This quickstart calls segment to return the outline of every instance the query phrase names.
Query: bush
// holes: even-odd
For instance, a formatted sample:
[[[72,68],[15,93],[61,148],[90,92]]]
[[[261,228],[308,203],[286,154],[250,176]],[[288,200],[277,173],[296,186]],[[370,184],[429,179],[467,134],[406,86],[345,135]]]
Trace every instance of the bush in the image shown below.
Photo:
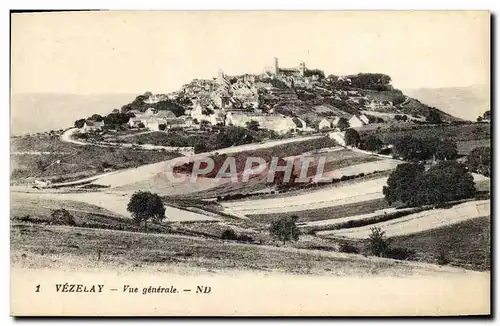
[[[491,172],[491,151],[489,147],[477,147],[470,152],[467,158],[466,164],[469,170],[482,174],[486,176],[490,176]]]
[[[390,241],[385,237],[385,231],[382,231],[380,227],[371,227],[371,233],[369,237],[369,249],[372,254],[379,257],[385,257],[389,250]]]
[[[296,225],[297,219],[298,221],[298,216],[292,215],[294,216],[280,218],[280,219],[272,222],[269,229],[271,235],[277,238],[283,242],[284,245],[286,241],[296,241],[299,239],[300,231]]]
[[[238,238],[236,232],[232,229],[229,228],[222,232],[221,239],[226,240],[237,240]]]
[[[237,237],[237,241],[247,243],[253,243],[254,241],[254,239],[250,236],[246,234],[242,234]]]
[[[434,124],[439,124],[442,122],[441,117],[437,109],[433,108],[431,108],[428,113],[426,117],[426,121],[429,123]]]
[[[339,247],[339,251],[343,253],[350,253],[359,254],[359,249],[353,245],[350,244],[346,242],[342,242]]]
[[[51,214],[50,224],[62,225],[66,225],[75,226],[76,224],[75,218],[65,209],[55,209]]]
[[[367,138],[362,141],[362,148],[369,151],[378,152],[382,149],[383,145],[382,139],[381,141],[377,136],[371,135],[370,134]]]
[[[397,247],[393,247],[395,248],[388,248],[388,249],[385,253],[384,257],[400,260],[410,260],[414,259],[415,253],[415,251],[409,249]]]
[[[448,259],[446,254],[444,250],[440,250],[437,255],[437,263],[440,265],[446,265],[450,263],[449,259]]]

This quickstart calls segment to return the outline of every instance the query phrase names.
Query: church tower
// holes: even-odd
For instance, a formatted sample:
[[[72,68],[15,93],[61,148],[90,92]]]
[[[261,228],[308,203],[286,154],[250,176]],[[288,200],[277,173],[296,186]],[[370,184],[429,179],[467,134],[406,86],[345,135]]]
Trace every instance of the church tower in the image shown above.
[[[305,62],[301,62],[299,68],[300,75],[303,76],[305,75],[306,67]]]
[[[273,65],[274,70],[274,74],[277,75],[279,74],[279,69],[278,58],[276,57],[274,57],[274,67]]]

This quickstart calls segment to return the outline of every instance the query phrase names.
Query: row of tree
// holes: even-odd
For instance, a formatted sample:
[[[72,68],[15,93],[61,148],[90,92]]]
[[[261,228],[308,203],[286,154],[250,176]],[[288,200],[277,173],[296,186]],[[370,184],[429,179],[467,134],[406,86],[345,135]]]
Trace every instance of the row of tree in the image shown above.
[[[456,143],[450,140],[442,140],[434,138],[430,138],[422,139],[408,135],[397,138],[394,142],[394,149],[393,147],[394,154],[404,160],[411,161],[419,161],[434,158],[438,160],[448,160],[455,159],[458,154],[457,146]]]
[[[82,128],[87,120],[90,120],[99,122],[104,121],[105,126],[115,126],[125,124],[129,121],[130,117],[132,117],[135,115],[132,113],[121,113],[116,111],[104,116],[104,117],[98,114],[95,114],[90,117],[76,120],[73,125],[77,128]]]
[[[490,110],[486,110],[482,116],[478,116],[477,121],[477,122],[490,121],[491,119],[491,114]]]
[[[477,147],[470,152],[467,158],[466,164],[470,171],[478,173],[484,175],[488,177],[491,175],[491,151],[490,147]]]
[[[406,163],[398,165],[388,178],[387,185],[383,187],[383,193],[388,203],[391,204],[398,202],[410,206],[435,205],[451,201],[473,197],[476,193],[475,184],[472,176],[464,165],[455,161],[441,161],[427,170],[426,171],[424,165],[415,163]]]

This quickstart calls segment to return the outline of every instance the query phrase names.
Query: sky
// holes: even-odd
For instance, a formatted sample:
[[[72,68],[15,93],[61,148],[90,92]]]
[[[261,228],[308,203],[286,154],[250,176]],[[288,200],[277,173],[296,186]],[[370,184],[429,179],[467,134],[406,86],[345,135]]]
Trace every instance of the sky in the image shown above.
[[[141,93],[148,91],[159,93],[174,91],[194,78],[212,78],[221,68],[226,74],[259,73],[277,57],[281,67],[294,67],[304,60],[307,67],[323,69],[326,74],[342,75],[363,72],[376,72],[391,75],[395,88],[448,87],[478,85],[489,85],[490,61],[490,12],[452,11],[419,12],[333,11],[156,11],[104,11],[92,12],[13,14],[11,22],[11,79],[12,93],[67,93],[80,94],[103,93]]]

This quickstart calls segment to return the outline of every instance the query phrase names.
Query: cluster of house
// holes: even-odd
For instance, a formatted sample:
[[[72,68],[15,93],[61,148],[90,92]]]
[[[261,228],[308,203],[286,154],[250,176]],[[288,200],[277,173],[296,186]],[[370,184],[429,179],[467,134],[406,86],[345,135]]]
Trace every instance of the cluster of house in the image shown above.
[[[320,121],[315,121],[314,126],[308,125],[303,119],[275,114],[272,108],[268,108],[265,115],[259,107],[259,89],[265,92],[270,96],[292,101],[297,96],[293,94],[287,94],[287,90],[274,87],[270,80],[277,79],[286,83],[309,85],[314,85],[318,92],[324,91],[326,95],[331,96],[332,90],[322,89],[317,82],[319,76],[310,74],[303,61],[297,68],[283,68],[279,66],[278,59],[274,58],[273,68],[267,69],[261,77],[247,74],[240,76],[228,76],[221,70],[216,78],[210,80],[204,79],[195,79],[183,86],[179,92],[152,95],[144,100],[144,104],[153,104],[166,99],[172,100],[178,98],[182,93],[182,97],[190,100],[192,104],[183,116],[177,117],[170,111],[158,111],[150,107],[145,112],[135,111],[129,111],[136,116],[131,117],[127,124],[132,128],[145,128],[155,131],[179,128],[186,129],[191,128],[196,129],[200,128],[200,124],[207,123],[214,125],[229,125],[245,127],[251,122],[256,123],[263,129],[273,130],[279,133],[285,133],[291,131],[309,131],[325,129],[335,129],[341,117],[324,118]],[[357,128],[369,123],[369,120],[364,114],[347,117],[350,127]],[[339,101],[343,97],[349,97],[349,100],[356,101],[363,99],[358,92],[339,90],[334,94]],[[87,120],[83,128],[85,130],[100,130],[105,123],[95,121]],[[373,107],[376,103],[370,103]]]
[[[127,124],[131,128],[145,128],[154,131],[173,129],[180,128],[184,129],[189,128],[198,129],[200,125],[193,121],[193,118],[187,115],[186,116],[176,117],[173,112],[166,110],[157,111],[153,108],[149,108],[144,113],[136,110],[128,111],[135,116],[131,116]],[[80,129],[82,132],[97,131],[101,130],[104,126],[104,121],[98,121],[87,119]]]
[[[157,131],[161,130],[193,128],[194,129],[199,128],[199,125],[194,122],[190,116],[184,116],[176,117],[174,113],[170,111],[166,110],[157,111],[152,108],[148,108],[145,112],[135,111],[129,111],[136,116],[131,117],[127,123],[130,128],[146,128],[152,131]]]
[[[349,124],[349,127],[353,128],[357,128],[361,127],[370,123],[369,119],[366,115],[362,114],[360,115],[353,115],[348,119],[347,120]],[[320,130],[329,129],[334,129],[338,127],[338,124],[340,120],[340,117],[336,117],[332,118],[325,118],[320,121],[318,125],[318,129]]]
[[[98,121],[90,119],[87,119],[83,125],[80,129],[84,132],[100,130],[102,129],[104,125],[104,121]]]

